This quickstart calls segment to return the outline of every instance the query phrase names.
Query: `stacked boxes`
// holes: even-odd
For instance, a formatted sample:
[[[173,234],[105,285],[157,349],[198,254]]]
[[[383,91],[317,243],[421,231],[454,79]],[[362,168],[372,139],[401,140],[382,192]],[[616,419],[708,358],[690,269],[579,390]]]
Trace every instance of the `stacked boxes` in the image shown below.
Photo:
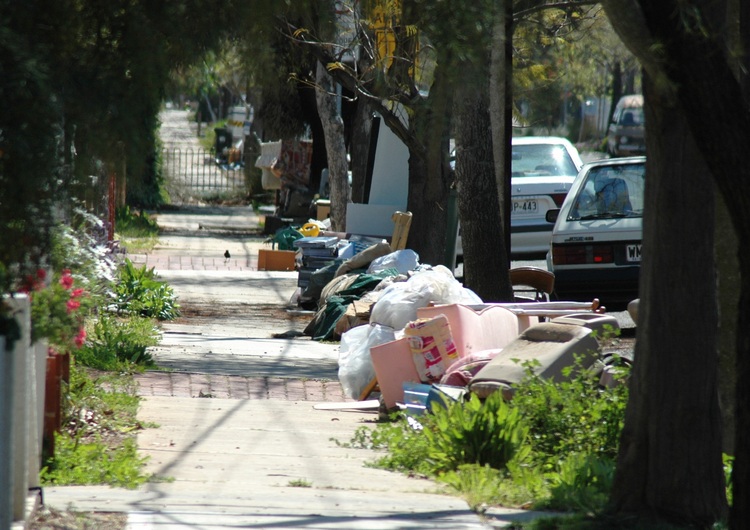
[[[301,266],[299,267],[298,286],[303,288],[307,287],[311,275],[317,270],[327,265],[338,258],[339,254],[339,238],[334,236],[320,236],[316,237],[304,237],[295,241],[294,246],[299,249],[301,256]]]

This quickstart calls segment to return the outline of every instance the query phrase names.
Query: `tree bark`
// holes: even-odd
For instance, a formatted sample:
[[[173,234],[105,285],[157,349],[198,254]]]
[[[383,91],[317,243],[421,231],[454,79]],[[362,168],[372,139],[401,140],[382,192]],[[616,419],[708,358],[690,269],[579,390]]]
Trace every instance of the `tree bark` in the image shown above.
[[[372,130],[372,110],[364,97],[358,97],[353,121],[350,147],[351,159],[352,180],[351,199],[353,203],[363,203],[365,199],[365,188],[369,170],[368,166],[370,155],[370,146]]]
[[[331,227],[332,231],[345,231],[347,205],[349,201],[348,166],[346,155],[344,124],[341,116],[337,109],[335,87],[332,79],[328,74],[323,64],[318,61],[316,76],[316,96],[318,111],[324,131],[329,174],[331,212],[330,210]]]
[[[500,210],[498,184],[495,175],[492,135],[486,133],[492,128],[489,111],[489,59],[483,68],[475,65],[474,72],[481,71],[477,83],[466,82],[460,85],[457,92],[456,119],[456,176],[458,184],[458,200],[464,256],[464,284],[486,302],[510,301],[513,295],[510,287],[508,271],[509,258],[504,235],[504,221]]]
[[[640,278],[640,305],[634,366],[612,498],[614,506],[621,512],[657,517],[683,524],[709,525],[723,518],[727,511],[721,455],[720,413],[718,405],[716,335],[718,321],[713,236],[713,186],[707,177],[708,169],[696,145],[679,104],[659,91],[649,76],[644,75],[648,156],[643,238],[643,259]]]
[[[495,172],[500,213],[502,221],[502,240],[504,244],[508,261],[506,269],[510,267],[511,245],[511,218],[510,214],[511,192],[512,87],[512,2],[508,0],[501,3],[496,24],[493,30],[490,68],[489,103]],[[512,287],[508,274],[501,274],[498,280],[505,295],[512,297]]]
[[[448,199],[450,191],[450,168],[448,160],[449,127],[451,113],[450,104],[452,95],[445,83],[445,78],[438,68],[428,99],[416,103],[412,108],[408,127],[412,137],[408,143],[409,155],[408,210],[413,214],[408,244],[419,256],[421,263],[433,265],[444,264],[445,256]]]

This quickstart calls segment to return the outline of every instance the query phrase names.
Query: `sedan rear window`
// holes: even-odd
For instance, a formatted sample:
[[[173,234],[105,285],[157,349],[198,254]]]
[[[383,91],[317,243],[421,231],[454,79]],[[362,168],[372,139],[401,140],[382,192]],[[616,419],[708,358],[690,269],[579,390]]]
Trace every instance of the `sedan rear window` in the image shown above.
[[[537,176],[575,176],[578,172],[574,163],[564,146],[549,144],[537,144],[533,145],[512,145],[512,177]]]
[[[585,176],[585,180],[578,193],[568,216],[568,220],[607,219],[626,217],[642,217],[644,201],[645,169],[645,164],[638,163],[634,164],[593,167]]]

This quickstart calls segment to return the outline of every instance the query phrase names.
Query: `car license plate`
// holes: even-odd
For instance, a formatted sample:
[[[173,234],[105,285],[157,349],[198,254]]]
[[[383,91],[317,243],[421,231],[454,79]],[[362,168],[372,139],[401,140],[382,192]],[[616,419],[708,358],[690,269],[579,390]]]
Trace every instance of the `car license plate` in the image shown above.
[[[626,261],[631,262],[641,262],[641,244],[631,244],[626,246]]]
[[[522,200],[516,200],[512,201],[512,214],[517,215],[525,215],[537,213],[538,209],[537,200],[533,199],[526,199]]]

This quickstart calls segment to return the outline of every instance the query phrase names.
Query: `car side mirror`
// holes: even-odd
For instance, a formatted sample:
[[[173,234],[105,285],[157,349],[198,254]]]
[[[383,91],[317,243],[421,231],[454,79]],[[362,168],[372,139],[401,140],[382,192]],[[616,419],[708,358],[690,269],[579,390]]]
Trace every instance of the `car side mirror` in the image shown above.
[[[555,223],[559,215],[560,211],[560,209],[551,209],[546,212],[545,218],[547,222],[551,223]]]

